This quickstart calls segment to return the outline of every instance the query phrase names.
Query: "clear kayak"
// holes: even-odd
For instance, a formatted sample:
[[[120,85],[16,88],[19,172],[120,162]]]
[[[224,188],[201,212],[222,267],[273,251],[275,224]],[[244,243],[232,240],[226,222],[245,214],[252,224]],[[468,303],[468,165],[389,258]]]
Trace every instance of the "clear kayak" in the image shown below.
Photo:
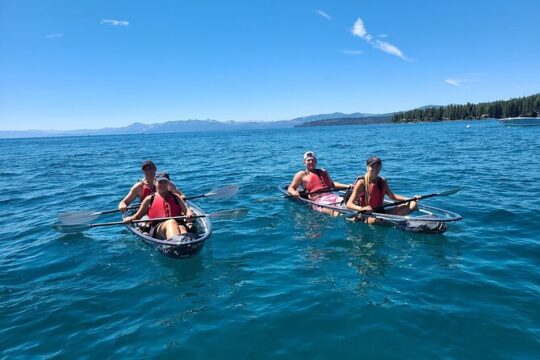
[[[208,216],[198,217],[193,220],[193,226],[189,233],[167,240],[163,240],[155,238],[149,236],[145,228],[139,223],[130,223],[125,225],[127,229],[137,236],[146,243],[156,248],[161,253],[168,256],[178,258],[183,258],[190,257],[200,252],[212,231],[211,223]],[[206,215],[199,207],[188,201],[187,204],[195,215]],[[123,217],[128,215],[126,212]]]
[[[369,217],[374,217],[380,220],[383,224],[407,231],[419,233],[438,234],[444,233],[448,228],[448,223],[456,222],[462,219],[460,215],[446,210],[435,207],[421,204],[416,211],[406,216],[394,215],[382,213],[369,213]],[[279,191],[285,195],[288,199],[299,201],[311,207],[314,205],[330,209],[336,211],[341,215],[353,219],[357,217],[358,212],[348,209],[345,205],[340,203],[334,204],[321,204],[302,197],[298,198],[292,197],[288,194],[287,189],[290,183],[283,183],[278,186]],[[367,214],[361,214],[362,221],[368,217]],[[344,195],[345,191],[334,191]]]

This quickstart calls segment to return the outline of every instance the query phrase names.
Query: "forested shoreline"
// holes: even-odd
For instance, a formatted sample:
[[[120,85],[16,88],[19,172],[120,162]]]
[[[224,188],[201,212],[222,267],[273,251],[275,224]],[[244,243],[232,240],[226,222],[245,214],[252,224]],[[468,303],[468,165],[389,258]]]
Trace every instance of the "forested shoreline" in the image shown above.
[[[531,96],[475,104],[468,103],[464,105],[435,106],[402,112],[398,112],[393,115],[392,122],[398,123],[407,122],[454,120],[472,119],[493,118],[499,119],[502,118],[524,116],[538,116],[540,111],[540,93]]]

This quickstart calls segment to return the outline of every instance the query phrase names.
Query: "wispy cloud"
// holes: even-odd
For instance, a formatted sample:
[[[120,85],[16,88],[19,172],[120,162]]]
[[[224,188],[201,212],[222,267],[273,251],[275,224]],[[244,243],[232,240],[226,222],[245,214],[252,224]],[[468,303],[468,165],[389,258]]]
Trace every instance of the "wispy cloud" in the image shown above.
[[[345,49],[341,51],[344,52],[342,53],[349,55],[360,55],[364,53],[364,52],[360,50],[355,50]]]
[[[458,80],[449,78],[445,80],[446,83],[451,85],[454,86],[462,86],[461,82]]]
[[[400,49],[396,46],[385,41],[374,39],[372,35],[369,34],[366,28],[362,19],[358,18],[354,24],[351,30],[352,34],[364,40],[375,48],[387,53],[398,57],[404,60],[408,60]],[[379,35],[379,37],[387,37],[384,33],[383,36]]]
[[[375,40],[372,44],[374,47],[382,51],[398,57],[402,59],[407,60],[406,59],[401,50],[396,47],[396,46],[384,41],[379,40]]]
[[[102,19],[100,23],[102,24],[106,24],[112,26],[129,26],[129,22],[124,20],[106,19]]]
[[[63,34],[61,33],[52,33],[54,34],[50,34],[45,36],[47,39],[51,39],[63,37]]]
[[[319,9],[314,11],[316,12],[315,13],[324,18],[330,21],[332,20],[331,16],[329,15],[325,12]]]
[[[476,72],[461,74],[456,77],[449,78],[445,79],[446,83],[453,86],[460,87],[469,88],[469,85],[476,83],[483,82],[487,74],[478,72]]]

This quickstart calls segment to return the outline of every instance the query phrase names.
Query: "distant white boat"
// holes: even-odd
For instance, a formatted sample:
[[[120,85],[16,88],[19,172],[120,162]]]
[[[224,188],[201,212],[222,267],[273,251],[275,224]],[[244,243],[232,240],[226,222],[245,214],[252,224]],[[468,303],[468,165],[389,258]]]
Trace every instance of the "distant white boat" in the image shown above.
[[[510,117],[512,118],[507,118],[499,119],[499,122],[504,125],[509,126],[539,126],[540,124],[540,117]]]

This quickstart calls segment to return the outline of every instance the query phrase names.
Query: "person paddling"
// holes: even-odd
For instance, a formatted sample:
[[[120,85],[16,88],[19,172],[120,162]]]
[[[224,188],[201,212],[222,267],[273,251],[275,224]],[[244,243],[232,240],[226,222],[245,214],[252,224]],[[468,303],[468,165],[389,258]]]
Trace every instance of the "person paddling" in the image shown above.
[[[126,211],[128,206],[138,197],[141,202],[148,196],[156,192],[156,188],[154,184],[154,180],[157,169],[156,165],[150,160],[143,160],[141,168],[144,174],[144,178],[138,181],[133,185],[128,193],[120,202],[118,206],[118,209],[123,212]],[[181,196],[185,201],[185,197],[181,191],[177,189],[173,183],[169,183],[169,190]],[[167,173],[164,174],[168,177]]]
[[[178,194],[169,190],[170,182],[166,173],[160,173],[155,177],[154,182],[157,190],[156,193],[147,196],[142,202],[137,212],[132,216],[128,216],[124,218],[124,223],[128,223],[134,220],[140,219],[147,214],[150,222],[150,229],[148,235],[158,239],[171,239],[178,235],[186,234],[188,231],[188,224],[192,222],[193,214],[184,201]],[[162,221],[152,221],[152,219],[167,217],[175,217],[178,216],[187,216],[186,220],[171,219]]]
[[[391,199],[396,201],[407,200],[408,198],[393,193],[390,189],[387,181],[383,177],[379,176],[382,166],[382,160],[378,157],[370,157],[366,162],[367,171],[363,176],[359,176],[356,180],[349,197],[346,200],[346,207],[360,212],[371,212],[376,208],[378,213],[386,213],[396,215],[406,215],[414,211],[417,207],[418,199],[387,210],[377,208],[384,204],[385,195]],[[369,217],[364,221],[369,224],[373,224],[377,222],[377,218]],[[360,216],[355,219],[359,220]]]
[[[332,205],[338,204],[342,201],[341,197],[331,192],[332,190],[341,189],[348,189],[350,185],[334,182],[327,171],[323,169],[317,169],[317,159],[314,152],[309,151],[304,154],[304,163],[307,169],[297,172],[287,190],[290,195],[294,197],[306,196],[311,200],[319,204]],[[336,216],[340,214],[325,207],[313,205],[312,208],[317,211]],[[297,189],[301,185],[303,189],[303,195]]]

